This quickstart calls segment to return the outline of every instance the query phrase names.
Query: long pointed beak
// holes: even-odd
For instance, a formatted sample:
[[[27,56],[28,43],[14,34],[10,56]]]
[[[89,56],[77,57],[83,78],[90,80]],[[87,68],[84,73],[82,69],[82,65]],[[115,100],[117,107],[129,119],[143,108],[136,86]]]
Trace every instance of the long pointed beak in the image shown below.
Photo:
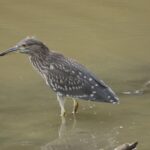
[[[18,50],[17,46],[10,48],[9,49],[5,51],[0,53],[0,56],[3,56],[7,54]]]

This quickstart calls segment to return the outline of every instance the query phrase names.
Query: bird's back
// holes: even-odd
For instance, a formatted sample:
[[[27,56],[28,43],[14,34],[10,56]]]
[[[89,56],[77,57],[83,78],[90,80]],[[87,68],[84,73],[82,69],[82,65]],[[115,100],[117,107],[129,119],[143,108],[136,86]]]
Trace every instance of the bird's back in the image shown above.
[[[44,60],[40,61],[36,60],[41,58],[31,58],[31,61],[36,68],[37,68],[44,78],[49,86],[56,92],[62,94],[63,96],[67,96],[75,98],[83,99],[87,100],[100,101],[105,102],[114,103],[118,102],[118,99],[115,94],[111,89],[111,88],[106,85],[102,80],[100,80],[83,66],[76,61],[72,59],[64,57],[63,55],[55,52],[50,52]]]

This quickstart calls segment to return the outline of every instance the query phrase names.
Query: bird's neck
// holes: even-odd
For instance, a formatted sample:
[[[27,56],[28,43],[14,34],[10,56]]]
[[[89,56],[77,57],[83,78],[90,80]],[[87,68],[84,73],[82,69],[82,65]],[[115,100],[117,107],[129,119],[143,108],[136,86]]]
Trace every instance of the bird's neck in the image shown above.
[[[29,57],[29,58],[34,68],[39,71],[42,75],[46,73],[48,69],[47,69],[49,66],[48,62],[47,64],[48,55],[32,55],[30,56]]]

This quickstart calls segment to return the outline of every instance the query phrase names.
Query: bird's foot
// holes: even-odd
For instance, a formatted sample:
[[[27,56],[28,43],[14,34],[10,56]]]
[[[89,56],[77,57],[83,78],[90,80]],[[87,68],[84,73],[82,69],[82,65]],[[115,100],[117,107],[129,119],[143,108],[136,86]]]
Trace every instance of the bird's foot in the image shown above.
[[[78,112],[73,110],[72,113],[74,115],[78,113]]]
[[[66,115],[66,112],[64,111],[62,112],[61,112],[60,116],[63,117],[67,116]]]

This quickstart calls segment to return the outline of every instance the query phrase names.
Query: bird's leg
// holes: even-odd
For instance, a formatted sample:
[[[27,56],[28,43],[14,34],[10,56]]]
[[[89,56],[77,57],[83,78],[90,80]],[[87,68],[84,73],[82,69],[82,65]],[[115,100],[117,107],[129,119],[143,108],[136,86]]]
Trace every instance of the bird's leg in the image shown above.
[[[60,128],[58,132],[59,138],[63,138],[66,132],[66,120],[64,116],[62,116],[61,119],[61,123]]]
[[[73,109],[72,113],[75,114],[76,114],[79,106],[79,102],[78,104],[77,100],[73,99]]]
[[[61,113],[60,116],[65,116],[65,112],[64,103],[65,103],[64,99],[62,95],[57,94],[57,99],[59,103],[61,109]]]

